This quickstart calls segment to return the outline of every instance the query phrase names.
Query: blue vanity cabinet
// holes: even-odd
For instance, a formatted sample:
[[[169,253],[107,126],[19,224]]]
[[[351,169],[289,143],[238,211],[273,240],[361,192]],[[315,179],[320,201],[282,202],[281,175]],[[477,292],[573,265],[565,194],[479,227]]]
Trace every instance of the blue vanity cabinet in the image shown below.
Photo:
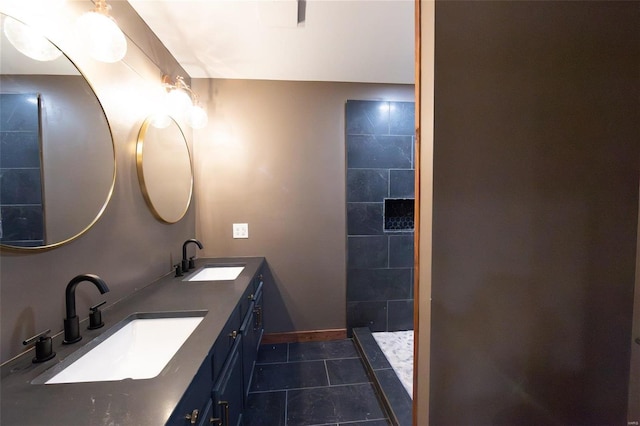
[[[257,357],[259,345],[263,334],[262,297],[262,282],[258,288],[247,312],[240,330],[243,337],[243,345],[242,347],[243,355],[242,359],[243,363],[243,383],[245,400],[248,395],[254,368]]]
[[[244,406],[242,345],[243,337],[240,333],[235,340],[233,347],[219,377],[215,381],[212,393],[213,417],[210,424],[224,426],[235,426],[240,425]]]
[[[229,355],[236,339],[240,333],[241,319],[241,310],[237,306],[233,311],[228,320],[214,344],[212,354],[212,364],[213,378],[215,381],[221,372],[225,362]]]
[[[213,416],[213,403],[210,397],[197,423],[197,426],[216,426],[213,422],[214,417]]]
[[[210,405],[210,389],[212,385],[212,373],[210,360],[206,359],[201,366],[197,374],[182,398],[174,410],[166,425],[176,426],[197,425],[205,419],[210,419],[205,414],[207,405]]]
[[[234,308],[194,379],[173,413],[166,425],[177,426],[238,426],[242,421],[242,415],[250,386],[259,346],[264,331],[262,310],[263,290],[263,275],[258,271],[251,281]]]
[[[263,303],[263,299],[262,282],[260,282],[260,286],[256,292],[255,304],[254,309],[254,321],[253,325],[254,333],[256,337],[256,349],[260,344],[261,340],[264,333],[264,320]]]

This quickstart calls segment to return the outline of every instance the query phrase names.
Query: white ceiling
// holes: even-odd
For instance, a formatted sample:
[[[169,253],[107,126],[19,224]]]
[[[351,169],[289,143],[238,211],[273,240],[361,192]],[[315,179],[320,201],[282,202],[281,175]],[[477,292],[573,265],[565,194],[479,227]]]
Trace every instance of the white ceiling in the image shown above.
[[[192,78],[215,78],[388,83],[414,84],[414,0],[274,0],[127,0]],[[299,7],[304,11],[304,22],[298,23]]]

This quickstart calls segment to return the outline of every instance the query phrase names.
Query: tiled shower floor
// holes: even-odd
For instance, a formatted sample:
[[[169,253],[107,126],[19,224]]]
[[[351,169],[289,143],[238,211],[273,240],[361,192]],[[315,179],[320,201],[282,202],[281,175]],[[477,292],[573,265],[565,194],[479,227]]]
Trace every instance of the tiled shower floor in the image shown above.
[[[316,425],[347,426],[388,426],[390,423],[380,403],[360,357],[351,338],[337,341],[274,344],[261,346],[253,376],[248,401],[243,421],[243,426],[307,426]]]
[[[413,357],[414,337],[413,330],[407,331],[385,332],[374,332],[372,334],[377,343],[410,396],[413,396]]]

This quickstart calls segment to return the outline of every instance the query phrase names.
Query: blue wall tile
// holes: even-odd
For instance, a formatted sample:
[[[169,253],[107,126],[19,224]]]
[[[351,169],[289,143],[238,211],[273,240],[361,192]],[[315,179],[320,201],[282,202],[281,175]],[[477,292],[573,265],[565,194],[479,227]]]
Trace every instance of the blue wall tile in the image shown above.
[[[367,301],[382,300],[407,299],[411,298],[412,286],[412,272],[411,268],[397,268],[393,269],[347,269],[347,280],[349,283],[347,290],[347,301]]]
[[[402,267],[406,267],[413,268],[414,264],[414,235],[408,235],[396,236],[389,236],[389,266],[393,268]]]
[[[37,132],[12,132],[0,131],[0,168],[23,167],[40,167],[40,149],[39,136]]]
[[[30,240],[43,241],[44,237],[44,225],[42,209],[40,206],[2,206],[1,211],[3,231],[2,238],[2,242],[6,244],[32,246],[27,242],[24,244],[16,242]]]
[[[347,202],[381,202],[389,193],[389,169],[347,169]]]
[[[39,110],[36,94],[0,94],[0,120],[2,131],[30,131],[39,132]]]
[[[19,204],[34,204],[38,205],[42,203],[42,193],[40,168],[36,169],[5,169],[0,172],[0,198],[2,205]]]
[[[389,102],[383,101],[347,101],[346,108],[346,134],[374,134],[385,135],[389,134],[390,117],[389,106]]]
[[[372,332],[381,331],[386,331],[387,327],[387,301],[374,301],[370,302],[362,301],[360,302],[347,302],[347,323],[349,329],[356,327],[368,327]]]
[[[383,235],[383,203],[347,203],[347,235]]]
[[[348,268],[385,268],[389,266],[389,238],[384,235],[380,236],[352,236],[348,237]]]
[[[389,170],[389,193],[391,198],[414,198],[415,194],[414,188],[415,184],[415,170]]]
[[[414,301],[412,300],[392,300],[388,301],[388,331],[413,330],[413,325]]]
[[[364,135],[347,135],[346,139],[347,143],[347,168],[388,168],[411,169],[413,157],[413,148],[412,137],[408,136],[386,136]]]
[[[395,135],[406,135],[415,136],[415,107],[413,102],[390,102],[390,134]]]

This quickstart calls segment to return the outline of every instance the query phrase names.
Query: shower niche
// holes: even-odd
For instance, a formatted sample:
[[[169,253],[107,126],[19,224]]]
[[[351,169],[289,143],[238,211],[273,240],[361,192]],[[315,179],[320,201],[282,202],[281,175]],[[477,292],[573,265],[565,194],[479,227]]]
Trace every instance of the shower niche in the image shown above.
[[[390,232],[396,231],[400,232],[404,231],[408,231],[412,232],[414,229],[414,199],[384,199],[384,230]]]

